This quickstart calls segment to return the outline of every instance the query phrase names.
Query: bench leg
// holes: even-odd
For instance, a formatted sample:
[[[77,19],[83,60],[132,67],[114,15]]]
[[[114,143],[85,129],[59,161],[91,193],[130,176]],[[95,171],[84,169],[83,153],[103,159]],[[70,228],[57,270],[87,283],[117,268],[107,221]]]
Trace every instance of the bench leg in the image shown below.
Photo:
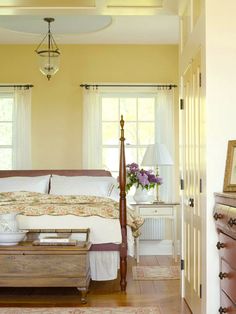
[[[87,302],[87,297],[88,289],[86,288],[77,288],[77,290],[81,292],[81,302],[82,304],[86,304]]]

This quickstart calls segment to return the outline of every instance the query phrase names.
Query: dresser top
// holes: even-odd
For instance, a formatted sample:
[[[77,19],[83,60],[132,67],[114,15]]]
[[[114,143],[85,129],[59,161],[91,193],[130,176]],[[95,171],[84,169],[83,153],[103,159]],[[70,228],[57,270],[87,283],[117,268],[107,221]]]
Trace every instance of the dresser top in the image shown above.
[[[234,199],[236,199],[236,193],[229,193],[218,192],[214,193],[215,196],[218,197],[216,196],[222,197]]]
[[[226,205],[236,207],[236,193],[214,193],[215,197],[215,202],[217,203]]]

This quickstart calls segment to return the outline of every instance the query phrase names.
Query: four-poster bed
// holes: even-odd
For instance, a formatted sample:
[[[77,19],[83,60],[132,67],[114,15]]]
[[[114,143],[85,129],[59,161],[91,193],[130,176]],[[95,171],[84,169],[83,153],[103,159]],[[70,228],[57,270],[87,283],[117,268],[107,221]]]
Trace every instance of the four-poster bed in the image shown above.
[[[119,177],[119,187],[120,191],[119,198],[119,217],[120,225],[121,239],[120,243],[113,242],[109,242],[108,238],[106,243],[92,243],[90,251],[93,252],[108,252],[119,251],[120,261],[120,283],[121,291],[125,292],[127,283],[126,281],[127,265],[127,252],[128,248],[127,235],[127,218],[126,197],[126,193],[125,189],[126,185],[126,173],[125,152],[125,148],[124,141],[125,143],[124,132],[124,123],[123,116],[121,116],[120,127],[121,125],[120,144],[120,154]],[[72,177],[80,176],[83,178],[84,176],[89,177],[107,177],[111,176],[110,171],[100,170],[11,170],[0,170],[0,180],[4,178],[15,177],[33,177],[51,175],[67,176]],[[3,212],[0,205],[0,214]],[[141,225],[140,220],[136,225]],[[129,221],[131,216],[133,214],[129,214]]]

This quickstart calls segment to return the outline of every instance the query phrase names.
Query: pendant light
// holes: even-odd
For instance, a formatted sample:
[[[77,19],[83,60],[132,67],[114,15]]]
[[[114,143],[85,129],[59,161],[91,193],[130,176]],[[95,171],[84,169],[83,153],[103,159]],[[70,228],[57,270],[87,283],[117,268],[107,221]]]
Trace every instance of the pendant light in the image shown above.
[[[39,60],[39,68],[42,74],[43,74],[50,80],[51,76],[55,75],[55,74],[59,69],[59,62],[60,52],[55,41],[51,32],[50,25],[54,20],[54,18],[44,18],[44,19],[48,24],[48,32],[40,43],[35,51],[37,53]]]

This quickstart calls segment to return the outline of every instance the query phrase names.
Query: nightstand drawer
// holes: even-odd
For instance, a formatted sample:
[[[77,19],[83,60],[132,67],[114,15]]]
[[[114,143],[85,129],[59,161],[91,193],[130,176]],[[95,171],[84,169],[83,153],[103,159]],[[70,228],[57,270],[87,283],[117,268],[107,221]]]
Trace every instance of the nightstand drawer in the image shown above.
[[[165,207],[161,208],[155,207],[151,208],[151,207],[146,208],[144,207],[140,207],[139,210],[139,214],[142,216],[162,216],[162,215],[166,216],[170,215],[171,217],[173,214],[173,209],[171,208]]]

